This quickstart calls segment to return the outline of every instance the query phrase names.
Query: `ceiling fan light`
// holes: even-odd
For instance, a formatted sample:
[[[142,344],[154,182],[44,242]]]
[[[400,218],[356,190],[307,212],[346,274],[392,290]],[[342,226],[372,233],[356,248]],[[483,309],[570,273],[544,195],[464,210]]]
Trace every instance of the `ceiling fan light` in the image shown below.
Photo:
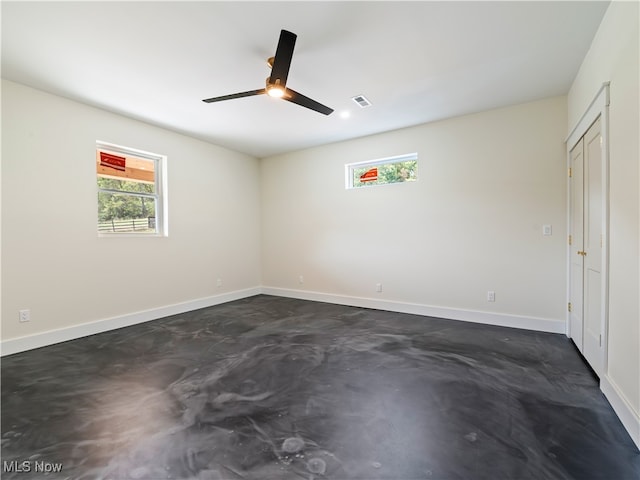
[[[284,90],[282,87],[278,86],[271,86],[267,88],[267,92],[269,96],[276,98],[282,98],[284,95]]]
[[[266,78],[266,91],[269,96],[276,98],[282,98],[285,93],[285,87],[280,84],[280,79],[276,79],[272,84],[270,76]]]

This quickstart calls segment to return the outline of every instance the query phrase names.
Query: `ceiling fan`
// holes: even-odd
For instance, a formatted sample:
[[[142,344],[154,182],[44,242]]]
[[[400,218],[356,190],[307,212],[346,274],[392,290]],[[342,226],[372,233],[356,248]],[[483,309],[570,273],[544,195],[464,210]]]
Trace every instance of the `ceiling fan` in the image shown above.
[[[205,99],[202,102],[210,103],[265,94],[273,97],[282,99],[326,115],[331,114],[334,110],[326,106],[291,89],[286,87],[287,80],[297,35],[286,30],[281,30],[275,56],[268,59],[267,61],[272,70],[271,74],[266,80],[266,87],[262,89],[254,90]]]

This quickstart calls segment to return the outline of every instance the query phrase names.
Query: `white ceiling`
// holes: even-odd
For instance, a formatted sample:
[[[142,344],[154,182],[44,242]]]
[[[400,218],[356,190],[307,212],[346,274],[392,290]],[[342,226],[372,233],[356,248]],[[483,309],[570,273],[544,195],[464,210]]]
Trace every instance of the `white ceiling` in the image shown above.
[[[7,79],[113,111],[242,152],[261,157],[499,107],[567,93],[609,2],[518,2],[42,2],[2,2],[2,76]],[[270,72],[265,59],[274,55],[280,30],[284,28],[298,35],[287,86],[337,110],[328,117],[287,102],[261,96],[208,104],[201,102],[205,98],[261,88]],[[374,105],[362,110],[350,98],[363,93]],[[347,120],[339,115],[345,109],[352,113]]]

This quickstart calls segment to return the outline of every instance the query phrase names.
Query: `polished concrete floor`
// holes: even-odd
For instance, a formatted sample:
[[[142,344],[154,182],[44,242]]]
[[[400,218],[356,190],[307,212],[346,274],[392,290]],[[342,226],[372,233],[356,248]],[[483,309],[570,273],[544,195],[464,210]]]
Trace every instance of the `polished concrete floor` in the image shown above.
[[[2,443],[3,479],[49,478],[96,479],[300,480],[563,479],[637,480],[640,476],[640,455],[597,386],[596,379],[565,336],[266,296],[251,298],[2,358]]]

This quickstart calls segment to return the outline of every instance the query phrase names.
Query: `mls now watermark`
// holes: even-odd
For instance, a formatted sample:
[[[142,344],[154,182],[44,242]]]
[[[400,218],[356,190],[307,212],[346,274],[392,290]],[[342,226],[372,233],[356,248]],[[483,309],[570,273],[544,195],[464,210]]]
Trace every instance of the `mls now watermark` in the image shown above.
[[[22,461],[15,460],[11,461],[3,461],[2,469],[4,473],[28,473],[32,472],[37,473],[58,473],[62,471],[63,467],[63,463],[41,461],[33,460],[35,461],[28,460]]]

